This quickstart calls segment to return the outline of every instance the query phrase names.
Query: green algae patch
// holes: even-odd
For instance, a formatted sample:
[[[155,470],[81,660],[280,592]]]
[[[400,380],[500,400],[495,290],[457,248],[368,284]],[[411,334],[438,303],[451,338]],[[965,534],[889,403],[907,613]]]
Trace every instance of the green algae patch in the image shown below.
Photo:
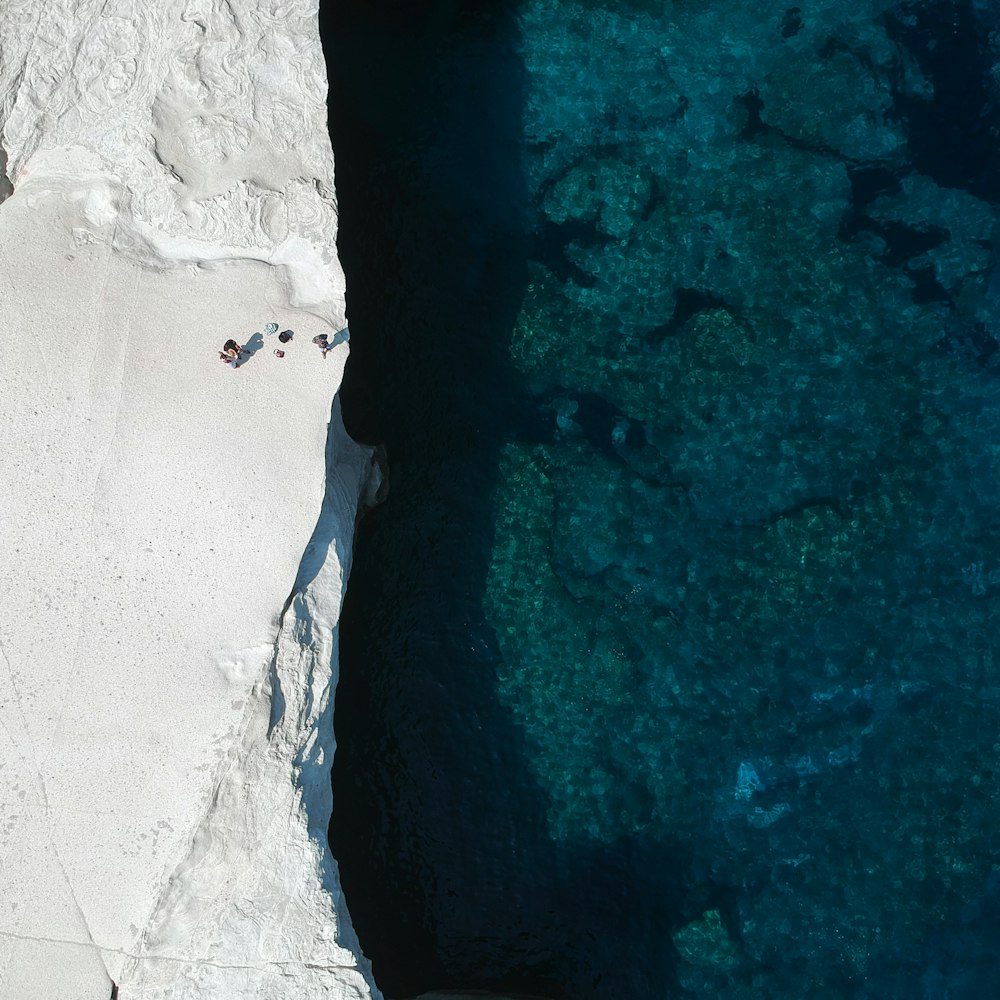
[[[504,452],[502,485],[496,499],[496,544],[487,582],[484,610],[495,631],[504,658],[498,689],[534,749],[534,773],[549,795],[550,835],[559,840],[575,836],[605,840],[644,829],[656,813],[661,819],[677,806],[673,798],[684,790],[684,775],[669,749],[659,745],[654,721],[645,713],[635,717],[638,676],[628,623],[630,613],[625,601],[606,603],[582,590],[572,591],[559,571],[555,532],[568,528],[586,550],[589,569],[595,574],[611,560],[608,516],[629,517],[610,492],[592,495],[586,511],[567,513],[565,526],[554,498],[574,473],[573,464],[556,463],[545,449],[509,448]]]
[[[723,924],[719,910],[708,910],[698,919],[688,924],[673,935],[673,943],[683,961],[703,968],[713,968],[721,972],[734,971],[743,961],[738,947],[731,939]]]

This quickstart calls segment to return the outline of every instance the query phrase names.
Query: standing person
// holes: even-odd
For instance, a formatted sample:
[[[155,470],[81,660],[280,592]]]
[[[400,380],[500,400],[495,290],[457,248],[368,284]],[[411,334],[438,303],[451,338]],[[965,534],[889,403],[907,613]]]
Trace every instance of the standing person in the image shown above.
[[[219,358],[225,362],[234,369],[239,367],[239,360],[244,352],[244,348],[232,339],[228,339],[224,345],[223,351],[219,353]]]
[[[315,344],[321,349],[324,360],[328,352],[334,348],[329,342],[328,334],[319,334],[311,340]]]

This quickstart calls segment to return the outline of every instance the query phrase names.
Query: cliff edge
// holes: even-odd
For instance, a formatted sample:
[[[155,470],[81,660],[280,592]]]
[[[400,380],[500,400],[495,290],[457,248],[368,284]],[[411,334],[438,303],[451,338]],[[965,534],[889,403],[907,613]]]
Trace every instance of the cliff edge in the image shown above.
[[[337,624],[357,509],[371,478],[371,456],[344,434],[335,398],[348,351],[343,278],[335,250],[336,208],[315,0],[51,0],[2,0],[0,52],[0,316],[0,426],[0,594],[0,995],[21,1000],[90,1000],[167,998],[363,998],[379,996],[349,922],[327,840]],[[218,357],[230,337],[247,348],[235,370]],[[336,346],[324,355],[309,341],[324,332]],[[279,345],[275,330],[295,332]]]

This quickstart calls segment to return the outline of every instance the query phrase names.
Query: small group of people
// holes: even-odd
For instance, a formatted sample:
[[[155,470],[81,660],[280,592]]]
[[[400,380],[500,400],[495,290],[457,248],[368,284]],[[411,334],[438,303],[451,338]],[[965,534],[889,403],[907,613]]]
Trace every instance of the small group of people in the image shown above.
[[[249,357],[252,353],[232,339],[228,339],[218,357],[234,369],[238,368],[243,361],[244,356]],[[312,338],[312,342],[320,348],[323,358],[335,347],[327,334],[321,334]],[[293,338],[294,334],[293,330],[285,330],[278,334],[278,339],[281,344],[288,344]],[[285,352],[280,349],[275,349],[274,354],[279,358],[284,358]],[[268,332],[270,333],[277,329],[277,324],[268,324]]]

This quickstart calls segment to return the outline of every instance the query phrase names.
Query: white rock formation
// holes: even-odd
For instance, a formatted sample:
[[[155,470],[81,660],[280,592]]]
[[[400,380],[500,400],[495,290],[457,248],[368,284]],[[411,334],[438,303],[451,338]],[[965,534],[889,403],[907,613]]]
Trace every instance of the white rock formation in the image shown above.
[[[309,339],[345,327],[343,276],[335,252],[336,208],[325,114],[326,80],[313,0],[0,0],[0,142],[8,178],[0,218],[0,997],[11,1000],[107,1000],[116,981],[122,1000],[165,998],[347,998],[378,996],[348,919],[327,841],[337,625],[359,499],[370,484],[370,455],[344,435],[334,398],[347,354],[344,341],[325,359]],[[235,372],[219,362],[217,352],[228,337],[260,348]],[[264,323],[296,331],[281,360]]]

